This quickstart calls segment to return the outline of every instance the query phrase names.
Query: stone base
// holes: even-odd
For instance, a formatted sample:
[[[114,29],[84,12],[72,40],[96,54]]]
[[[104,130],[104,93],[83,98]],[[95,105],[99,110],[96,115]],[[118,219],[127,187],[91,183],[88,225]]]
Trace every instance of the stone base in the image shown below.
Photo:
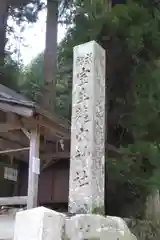
[[[65,215],[43,207],[32,209],[17,213],[16,217],[15,228],[14,240],[60,240],[64,239],[71,240],[82,240],[86,239],[103,240],[136,240],[136,237],[131,233],[123,219],[116,217],[104,217],[100,215],[88,214],[81,214],[70,217],[65,216]]]
[[[77,215],[66,220],[65,229],[65,233],[67,237],[67,239],[74,240],[92,239],[96,240],[100,239],[101,240],[136,240],[136,237],[131,233],[123,219],[117,217],[113,217],[107,216],[109,217],[104,217],[100,215],[87,214],[83,214],[81,215]]]
[[[65,215],[59,213],[48,209],[43,207],[40,207],[32,209],[23,211],[24,212],[18,212],[16,216],[15,229],[14,236],[14,240],[58,240],[62,239],[62,237],[65,221]]]

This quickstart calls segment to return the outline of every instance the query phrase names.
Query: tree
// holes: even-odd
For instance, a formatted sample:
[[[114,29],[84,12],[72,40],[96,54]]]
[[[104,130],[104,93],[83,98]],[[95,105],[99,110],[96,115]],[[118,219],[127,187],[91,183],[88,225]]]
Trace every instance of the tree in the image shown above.
[[[14,29],[11,29],[7,27],[7,20],[10,15],[17,25],[20,25],[22,21],[29,22],[34,22],[36,21],[38,12],[41,10],[44,5],[44,4],[43,0],[8,0],[6,1],[1,1],[0,4],[1,8],[0,15],[1,22],[0,27],[1,43],[0,44],[1,50],[0,52],[2,57],[1,58],[5,56],[4,54],[5,52],[5,46],[7,41],[6,36],[6,32],[9,31],[14,31]]]
[[[5,49],[7,41],[7,32],[10,38],[10,33],[14,33],[15,29],[7,25],[7,20],[10,16],[14,22],[23,29],[24,27],[22,23],[27,22],[31,23],[37,21],[37,16],[40,10],[44,7],[46,7],[46,0],[8,0],[6,1],[1,1],[0,4],[1,8],[0,9],[0,49],[0,67],[1,83],[6,83],[8,86],[9,81],[5,74],[6,73],[5,66],[5,61],[6,53]],[[65,12],[68,8],[72,2],[71,0],[64,0],[58,1],[47,0],[47,8],[48,12],[47,17],[46,48],[44,58],[45,58],[44,65],[44,75],[46,83],[52,82],[54,74],[56,70],[55,65],[56,67],[56,59],[57,37],[57,29],[58,17],[63,19]]]
[[[41,101],[43,92],[42,90],[44,86],[44,73],[43,69],[44,63],[44,53],[41,53],[33,60],[29,66],[27,66],[22,75],[23,81],[20,87],[22,92],[28,97],[34,101],[38,102],[40,105]],[[58,71],[56,77],[56,99],[55,110],[58,115],[68,119],[70,119],[71,113],[71,85],[69,86],[68,82],[66,77],[60,69],[61,63],[61,61],[58,56]],[[61,50],[61,46],[59,46],[58,55]]]
[[[6,52],[6,45],[8,40],[7,37],[7,32],[9,37],[11,32],[15,32],[13,28],[9,27],[7,23],[8,17],[12,17],[12,18],[17,25],[21,25],[21,23],[25,21],[34,22],[36,21],[37,15],[39,11],[42,7],[43,5],[43,1],[39,0],[8,0],[4,1],[0,1],[0,70],[1,84],[3,84],[9,87],[16,89],[18,88],[18,79],[13,80],[12,76],[13,74],[13,70],[15,70],[16,75],[19,68],[18,63],[15,63],[11,58],[11,53]]]
[[[61,0],[59,1],[47,0],[47,14],[46,33],[46,45],[44,53],[44,77],[45,81],[44,88],[44,94],[49,96],[47,98],[43,99],[43,103],[45,108],[50,108],[50,111],[54,111],[55,107],[55,100],[56,90],[55,92],[56,86],[56,80],[55,75],[56,77],[57,63],[57,40],[58,22],[59,20],[63,22],[64,15],[66,20],[66,16],[68,9],[72,6],[73,0]],[[71,14],[71,9],[70,11],[70,16]]]

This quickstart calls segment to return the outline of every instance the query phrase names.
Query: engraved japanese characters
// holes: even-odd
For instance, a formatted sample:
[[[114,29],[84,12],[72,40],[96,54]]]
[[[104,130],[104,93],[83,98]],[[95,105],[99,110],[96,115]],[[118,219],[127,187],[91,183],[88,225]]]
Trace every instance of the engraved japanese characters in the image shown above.
[[[78,46],[74,48],[73,80],[72,107],[72,118],[71,141],[70,185],[69,194],[69,211],[73,213],[81,212],[82,213],[87,213],[92,212],[94,208],[103,207],[104,203],[104,154],[105,132],[105,51],[94,41]]]

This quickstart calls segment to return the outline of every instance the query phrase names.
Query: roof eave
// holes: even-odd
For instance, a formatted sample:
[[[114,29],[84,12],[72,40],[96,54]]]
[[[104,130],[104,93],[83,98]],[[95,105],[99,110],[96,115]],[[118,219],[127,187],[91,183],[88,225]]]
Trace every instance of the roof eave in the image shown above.
[[[0,100],[0,110],[4,112],[12,112],[19,115],[26,117],[33,117],[34,115],[34,107],[28,106],[24,104],[19,104],[14,102],[13,104],[13,102],[11,103],[10,101]]]

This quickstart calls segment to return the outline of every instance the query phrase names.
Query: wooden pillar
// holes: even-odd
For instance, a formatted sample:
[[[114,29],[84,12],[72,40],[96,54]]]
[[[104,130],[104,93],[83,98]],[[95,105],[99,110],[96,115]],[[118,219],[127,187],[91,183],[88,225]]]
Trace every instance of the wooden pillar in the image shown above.
[[[39,156],[40,138],[40,134],[38,128],[32,130],[30,136],[30,145],[29,160],[29,164],[28,183],[28,194],[27,205],[27,209],[37,207],[38,186],[39,173],[40,163]]]
[[[80,45],[74,48],[73,80],[72,111],[71,145],[70,176],[69,199],[69,211],[72,213],[103,213],[104,209],[104,174],[105,166],[104,168],[105,144],[105,51],[94,41]]]

